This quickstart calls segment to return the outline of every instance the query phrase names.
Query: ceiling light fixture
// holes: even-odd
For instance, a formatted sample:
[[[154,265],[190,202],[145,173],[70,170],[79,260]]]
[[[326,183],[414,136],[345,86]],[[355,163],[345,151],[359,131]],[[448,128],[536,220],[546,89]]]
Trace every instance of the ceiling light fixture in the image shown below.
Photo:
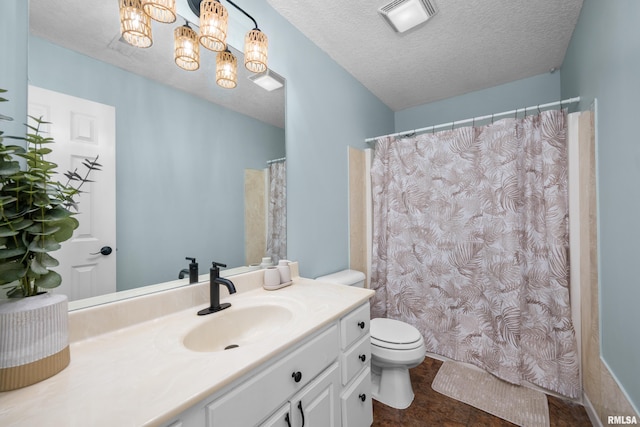
[[[188,71],[194,71],[198,69],[200,65],[199,50],[199,45],[197,33],[189,26],[187,21],[184,26],[177,27],[174,31],[174,55],[175,63],[181,68]]]
[[[146,48],[152,45],[151,21],[149,16],[143,11],[141,0],[119,0],[120,14],[121,34],[125,41],[134,46],[142,48]]]
[[[173,23],[176,19],[176,7],[175,0],[142,0],[143,11],[151,18],[162,23]]]
[[[227,45],[228,11],[220,0],[186,0],[192,12],[200,18],[199,27],[200,35],[196,34],[187,21],[185,25],[174,29],[174,58],[177,65],[188,71],[194,71],[200,67],[199,44],[210,50],[218,52],[216,59],[216,83],[225,88],[234,88],[237,84],[237,59],[229,50]],[[125,41],[137,47],[149,47],[152,43],[150,18],[160,22],[174,22],[176,18],[175,0],[120,0],[121,33]],[[245,35],[244,62],[246,69],[254,73],[263,73],[268,70],[268,38],[259,28],[254,18],[231,0],[226,1],[253,21],[255,27]]]
[[[432,2],[428,0],[395,0],[377,10],[387,22],[396,32],[401,33],[405,32],[425,22],[437,13],[437,10]]]

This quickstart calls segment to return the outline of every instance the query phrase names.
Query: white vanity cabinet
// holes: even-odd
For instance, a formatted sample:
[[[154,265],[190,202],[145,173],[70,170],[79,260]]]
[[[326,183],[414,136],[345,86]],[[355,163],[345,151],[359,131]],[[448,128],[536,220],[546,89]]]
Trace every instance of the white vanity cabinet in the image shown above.
[[[336,325],[331,325],[310,340],[266,368],[261,370],[247,380],[207,406],[207,427],[252,426],[257,425],[285,402],[290,399],[333,363],[338,359],[338,329]]]
[[[369,427],[372,422],[370,371],[369,304],[365,303],[336,321],[331,323],[292,349],[280,354],[251,373],[184,412],[164,426],[201,427],[303,427]]]

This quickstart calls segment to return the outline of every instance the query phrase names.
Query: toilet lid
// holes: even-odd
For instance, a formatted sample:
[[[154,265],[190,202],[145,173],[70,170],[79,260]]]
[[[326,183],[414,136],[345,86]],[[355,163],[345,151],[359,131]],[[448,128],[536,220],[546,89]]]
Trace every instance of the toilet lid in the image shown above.
[[[371,319],[370,326],[371,343],[380,347],[395,349],[412,349],[418,347],[422,342],[422,337],[419,331],[411,325],[394,319],[382,318]]]

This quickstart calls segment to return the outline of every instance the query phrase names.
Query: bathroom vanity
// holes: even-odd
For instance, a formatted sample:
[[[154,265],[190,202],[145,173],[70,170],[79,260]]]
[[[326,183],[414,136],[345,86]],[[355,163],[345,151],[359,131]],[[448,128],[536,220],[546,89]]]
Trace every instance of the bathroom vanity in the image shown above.
[[[197,316],[197,311],[205,306],[208,299],[208,282],[145,296],[70,312],[71,365],[59,374],[33,386],[0,394],[0,418],[5,425],[126,426],[296,426],[369,426],[372,421],[369,326],[369,299],[374,293],[369,290],[342,286],[296,277],[293,285],[276,291],[262,290],[262,270],[231,277],[239,292],[231,296],[221,293],[222,300],[232,304],[231,308],[205,316]]]

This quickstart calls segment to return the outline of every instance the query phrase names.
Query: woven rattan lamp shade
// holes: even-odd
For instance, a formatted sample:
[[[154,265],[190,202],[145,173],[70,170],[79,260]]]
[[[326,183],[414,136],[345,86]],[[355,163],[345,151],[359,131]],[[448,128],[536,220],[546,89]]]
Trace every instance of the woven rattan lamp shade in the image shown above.
[[[267,69],[268,51],[268,38],[263,32],[258,29],[253,29],[247,33],[245,37],[244,58],[244,65],[250,72],[259,73],[263,72]]]
[[[217,0],[203,0],[200,5],[200,35],[199,40],[202,45],[206,48],[213,51],[221,52],[226,49],[226,40],[228,24],[228,13],[225,7]]]
[[[216,82],[220,87],[231,89],[236,87],[237,83],[237,59],[228,49],[227,51],[219,52],[216,59]]]
[[[200,65],[199,46],[197,35],[195,31],[187,25],[177,27],[174,31],[174,55],[175,63],[181,68],[188,71],[193,71],[198,69]]]
[[[151,18],[143,11],[141,0],[120,0],[120,13],[121,33],[123,38],[130,44],[134,46],[144,48],[152,46]]]
[[[176,21],[176,7],[175,0],[142,0],[142,4],[144,12],[156,21],[164,23],[171,23]]]

